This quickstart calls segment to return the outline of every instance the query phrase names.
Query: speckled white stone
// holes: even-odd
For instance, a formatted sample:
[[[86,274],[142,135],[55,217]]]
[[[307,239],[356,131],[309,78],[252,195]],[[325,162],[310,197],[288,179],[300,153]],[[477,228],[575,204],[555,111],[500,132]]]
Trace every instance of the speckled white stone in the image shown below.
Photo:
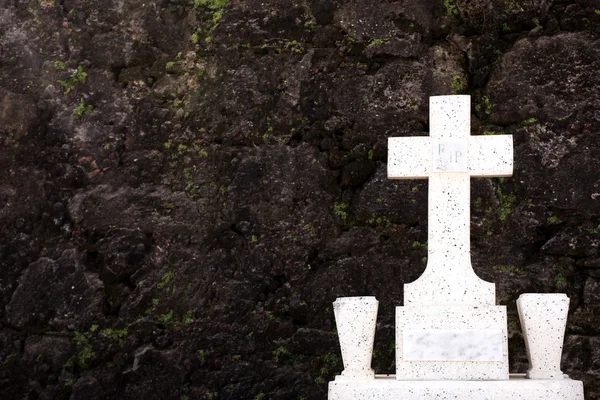
[[[495,286],[479,279],[472,269],[470,257],[470,177],[512,176],[513,145],[511,136],[470,136],[470,96],[442,96],[430,98],[431,137],[389,138],[388,178],[394,179],[429,178],[429,203],[428,264],[424,273],[417,281],[405,285],[405,306],[396,308],[396,376],[374,376],[370,367],[377,306],[367,302],[339,299],[334,304],[345,369],[342,375],[329,384],[329,400],[452,400],[461,399],[484,400],[583,400],[583,383],[564,377],[559,367],[568,305],[566,295],[522,295],[517,302],[532,366],[526,380],[524,375],[508,375],[507,309],[503,306],[495,306]]]
[[[512,135],[470,136],[470,96],[437,96],[430,98],[430,137],[408,137],[390,138],[388,145],[388,178],[393,179],[429,178],[428,231],[428,261],[426,270],[420,278],[413,282],[404,285],[404,305],[437,305],[441,304],[462,305],[495,305],[495,285],[478,278],[472,268],[470,254],[470,177],[512,176],[513,167],[513,152]]]
[[[503,361],[503,330],[442,330],[438,329],[420,330],[405,330],[403,336],[403,359],[409,361]]]
[[[560,369],[560,365],[566,324],[569,306],[569,298],[564,294],[522,294],[517,301],[517,305],[530,365],[526,376],[531,379],[563,379],[564,375]]]
[[[378,301],[373,297],[347,297],[336,299],[333,306],[342,355],[344,369],[341,375],[337,376],[335,380],[355,380],[374,379],[374,372],[371,365],[378,307]]]
[[[505,380],[509,378],[508,359],[507,320],[505,306],[440,306],[414,306],[396,307],[396,378],[400,380]],[[435,331],[449,331],[458,335],[462,333],[464,337],[455,343],[447,343],[448,354],[433,360],[415,360],[413,355],[416,350],[409,348],[407,353],[404,347],[409,335],[415,336],[415,331],[422,331],[423,335]],[[478,332],[479,338],[492,337],[492,342],[473,343],[477,348],[488,347],[485,351],[487,360],[479,360],[483,355],[471,359],[468,355],[469,349],[464,345],[465,339],[474,337],[474,332]],[[459,359],[454,358],[458,352]],[[424,351],[426,345],[421,344]]]
[[[396,380],[394,376],[378,376],[372,381],[335,381],[329,383],[328,400],[462,400],[466,399],[473,400],[584,400],[583,382],[568,379],[560,380],[527,380],[520,374],[510,375],[510,380],[498,381],[406,381]]]

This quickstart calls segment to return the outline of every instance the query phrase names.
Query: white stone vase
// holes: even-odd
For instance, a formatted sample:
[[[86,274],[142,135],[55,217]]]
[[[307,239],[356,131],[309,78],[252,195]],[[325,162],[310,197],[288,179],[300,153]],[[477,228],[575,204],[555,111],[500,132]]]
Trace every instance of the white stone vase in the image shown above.
[[[564,379],[564,375],[560,368],[564,337],[569,306],[569,298],[564,294],[522,294],[517,301],[517,306],[525,341],[530,367],[527,373],[527,379]]]
[[[374,379],[374,371],[371,367],[374,340],[378,307],[378,302],[375,297],[347,297],[336,299],[333,306],[344,366],[342,374],[336,377],[336,380],[357,380]]]

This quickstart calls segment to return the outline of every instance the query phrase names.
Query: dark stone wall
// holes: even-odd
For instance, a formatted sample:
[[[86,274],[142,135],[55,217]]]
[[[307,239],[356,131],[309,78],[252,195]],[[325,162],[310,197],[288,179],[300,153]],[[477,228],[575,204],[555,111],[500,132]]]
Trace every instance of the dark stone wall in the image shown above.
[[[387,137],[427,134],[429,95],[471,94],[473,134],[513,134],[515,146],[515,176],[508,179],[472,179],[472,259],[478,276],[497,283],[498,303],[508,305],[512,372],[522,372],[528,367],[514,300],[523,292],[565,292],[572,298],[563,361],[564,371],[585,382],[587,399],[600,399],[600,0],[313,0],[0,0],[0,395],[1,399],[326,399],[326,383],[342,369],[331,304],[337,296],[374,295],[381,301],[373,366],[381,373],[394,372],[394,307],[402,303],[402,284],[416,279],[425,268],[427,252],[427,181],[391,181],[386,178]]]

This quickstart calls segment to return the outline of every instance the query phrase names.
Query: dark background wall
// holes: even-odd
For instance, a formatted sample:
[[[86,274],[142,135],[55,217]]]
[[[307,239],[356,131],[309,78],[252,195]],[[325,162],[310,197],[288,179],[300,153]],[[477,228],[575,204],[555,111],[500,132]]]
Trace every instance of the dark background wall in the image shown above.
[[[567,292],[571,302],[563,362],[564,371],[585,382],[587,399],[600,399],[600,14],[600,1],[436,0],[195,0],[0,0],[0,398],[10,399],[326,399],[326,385],[342,368],[331,303],[339,296],[374,295],[381,301],[373,366],[381,373],[394,373],[394,307],[402,304],[402,284],[416,279],[425,268],[427,252],[427,181],[389,181],[386,177],[387,137],[427,134],[429,95],[471,94],[473,134],[513,134],[515,147],[515,174],[511,179],[472,179],[472,259],[478,276],[496,283],[498,303],[508,306],[512,372],[522,372],[528,367],[514,300],[523,292]]]

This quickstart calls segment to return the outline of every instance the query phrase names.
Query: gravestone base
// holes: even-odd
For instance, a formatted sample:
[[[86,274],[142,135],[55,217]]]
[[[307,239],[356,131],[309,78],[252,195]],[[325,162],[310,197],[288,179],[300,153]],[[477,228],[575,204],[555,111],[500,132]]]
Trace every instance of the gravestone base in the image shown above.
[[[497,381],[410,381],[396,380],[394,375],[377,375],[374,380],[354,381],[333,381],[329,383],[328,400],[432,400],[454,400],[458,399],[481,400],[584,400],[583,382],[572,380],[567,377],[561,380],[535,380],[525,379],[524,374],[511,374],[509,380]]]
[[[396,380],[509,380],[506,307],[502,306],[485,306],[410,306],[396,307]]]

